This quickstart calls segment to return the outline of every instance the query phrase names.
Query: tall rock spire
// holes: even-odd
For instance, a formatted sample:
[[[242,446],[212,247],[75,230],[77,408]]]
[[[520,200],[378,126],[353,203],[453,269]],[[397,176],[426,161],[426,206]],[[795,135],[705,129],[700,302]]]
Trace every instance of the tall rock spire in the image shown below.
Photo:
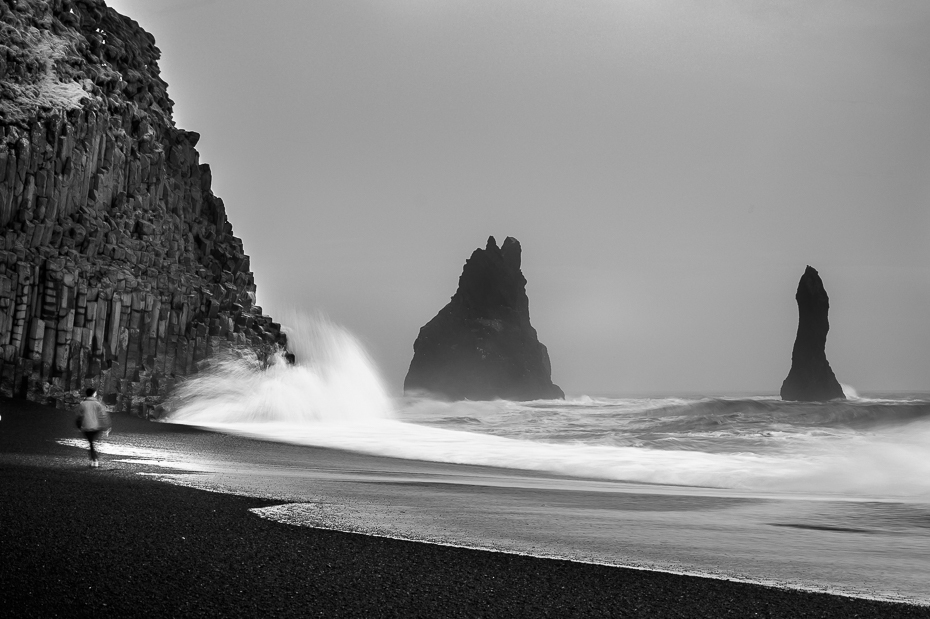
[[[404,383],[405,393],[424,392],[443,398],[480,400],[501,399],[520,400],[564,398],[562,390],[552,383],[549,357],[546,347],[538,341],[536,330],[530,325],[528,297],[525,290],[526,280],[521,271],[521,245],[515,238],[507,237],[500,248],[490,236],[485,249],[476,249],[465,263],[456,293],[445,307],[421,329],[414,346],[414,356]]]
[[[796,296],[799,312],[799,321],[797,335],[792,354],[792,366],[781,388],[781,396],[783,400],[807,401],[824,401],[834,399],[845,399],[843,391],[830,366],[825,354],[826,337],[829,330],[828,314],[829,310],[829,300],[818,272],[808,265],[800,280]]]

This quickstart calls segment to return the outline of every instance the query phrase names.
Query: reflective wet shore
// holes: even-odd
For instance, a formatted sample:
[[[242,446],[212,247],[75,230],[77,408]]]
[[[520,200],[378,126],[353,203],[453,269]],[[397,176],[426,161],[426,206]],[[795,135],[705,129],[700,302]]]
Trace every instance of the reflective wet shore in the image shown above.
[[[283,504],[256,510],[262,517],[286,523],[459,546],[714,577],[889,600],[930,604],[930,505],[882,500],[838,500],[832,497],[760,495],[716,489],[607,482],[488,467],[456,465],[378,457],[327,449],[274,443],[167,426],[162,433],[115,433],[100,449],[114,465],[139,468],[137,472],[179,485],[272,499]],[[65,446],[81,447],[78,439],[64,439]]]

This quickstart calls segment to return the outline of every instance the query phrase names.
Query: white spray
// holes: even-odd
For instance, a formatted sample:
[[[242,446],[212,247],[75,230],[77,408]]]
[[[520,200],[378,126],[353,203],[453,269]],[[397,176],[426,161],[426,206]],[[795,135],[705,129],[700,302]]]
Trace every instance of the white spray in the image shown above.
[[[685,448],[658,449],[639,445],[610,445],[576,436],[557,440],[539,433],[544,423],[539,406],[555,412],[555,416],[583,426],[594,414],[625,415],[643,411],[642,402],[581,400],[538,403],[533,406],[509,402],[474,402],[446,403],[390,399],[374,365],[357,340],[345,330],[323,319],[302,319],[288,329],[288,341],[299,362],[291,367],[281,360],[264,370],[255,359],[229,359],[186,383],[179,391],[180,407],[168,421],[279,442],[334,448],[390,457],[545,471],[574,476],[652,483],[703,486],[772,492],[798,492],[865,496],[886,495],[930,499],[930,462],[925,456],[930,439],[930,420],[920,420],[906,429],[832,436],[807,435],[790,438],[792,448],[775,452],[716,453]],[[502,436],[464,430],[489,428],[481,419],[498,418],[510,414],[509,430]]]
[[[358,342],[350,333],[322,318],[300,320],[287,329],[289,346],[298,359],[296,365],[290,367],[279,354],[273,364],[265,368],[254,358],[226,358],[208,371],[182,385],[176,398],[181,407],[169,417],[171,422],[194,425],[283,423],[290,424],[324,423],[337,424],[350,424],[391,418],[392,406],[374,364]]]

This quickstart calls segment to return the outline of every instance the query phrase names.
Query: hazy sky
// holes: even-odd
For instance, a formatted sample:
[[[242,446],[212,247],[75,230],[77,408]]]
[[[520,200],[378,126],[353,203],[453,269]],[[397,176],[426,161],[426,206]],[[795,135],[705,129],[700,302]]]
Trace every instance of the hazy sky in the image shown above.
[[[832,303],[827,355],[839,380],[862,391],[930,389],[930,2],[817,0],[221,0],[109,0],[155,35],[178,126],[202,133],[198,147],[253,265],[263,310],[277,316],[290,307],[323,312],[356,333],[376,359],[392,392],[399,393],[418,331],[450,299],[465,259],[491,235],[521,240],[532,323],[551,354],[554,381],[569,395],[777,392],[788,371],[797,322],[794,292],[807,263],[819,269]]]

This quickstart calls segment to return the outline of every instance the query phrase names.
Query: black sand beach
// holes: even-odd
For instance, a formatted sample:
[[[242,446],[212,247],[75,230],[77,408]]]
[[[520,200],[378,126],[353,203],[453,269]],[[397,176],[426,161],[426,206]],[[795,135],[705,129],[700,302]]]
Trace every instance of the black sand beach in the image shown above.
[[[55,443],[55,439],[75,437],[70,414],[34,404],[0,399],[0,485],[4,494],[0,514],[3,560],[0,564],[0,605],[8,617],[89,616],[601,616],[632,617],[930,617],[928,608],[733,582],[415,543],[279,524],[253,515],[248,509],[276,504],[270,501],[183,488],[138,475],[145,467],[105,461],[100,469],[89,469],[84,454]],[[135,432],[196,432],[119,416],[115,426]]]

